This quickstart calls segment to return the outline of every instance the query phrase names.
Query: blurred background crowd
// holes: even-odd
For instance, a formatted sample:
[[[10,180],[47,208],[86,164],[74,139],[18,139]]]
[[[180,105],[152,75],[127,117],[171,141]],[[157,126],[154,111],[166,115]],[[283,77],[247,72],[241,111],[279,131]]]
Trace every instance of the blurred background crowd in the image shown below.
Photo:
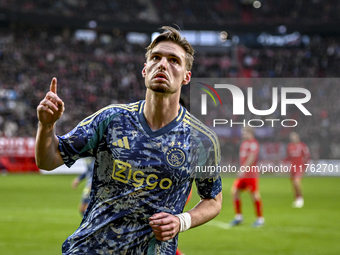
[[[173,22],[197,25],[197,24],[204,23],[208,25],[218,25],[246,23],[256,23],[279,22],[287,24],[302,23],[307,24],[332,23],[340,21],[339,13],[340,9],[340,3],[336,0],[264,0],[256,1],[254,6],[256,10],[253,7],[254,0],[215,0],[205,1],[185,0],[181,1],[175,0],[164,1],[158,0],[103,0],[97,1],[81,0],[3,0],[0,3],[0,7],[7,9],[16,13],[25,13],[45,15],[61,18],[65,17],[70,18],[95,19],[102,21],[119,22],[133,22],[137,21],[160,22]]]
[[[47,92],[52,77],[58,77],[58,95],[64,100],[66,109],[64,116],[58,121],[57,132],[63,134],[69,131],[82,119],[109,104],[133,102],[144,98],[145,88],[141,73],[145,59],[145,47],[150,43],[152,34],[162,26],[177,24],[182,30],[197,31],[209,31],[210,35],[218,34],[218,41],[201,39],[195,46],[196,55],[192,72],[194,77],[215,78],[337,78],[340,73],[340,2],[335,0],[258,0],[212,0],[208,1],[178,0],[161,1],[157,0],[99,0],[95,1],[83,0],[0,0],[0,137],[34,137],[37,125],[36,108]],[[339,85],[320,85],[316,82],[307,87],[313,96],[307,107],[313,112],[313,116],[306,118],[298,111],[291,110],[290,114],[299,122],[297,129],[303,141],[311,147],[313,158],[340,158],[340,112]],[[264,143],[287,143],[289,130],[278,126],[275,131],[261,136],[260,141]],[[254,94],[254,104],[267,110],[271,104],[271,88],[257,88]],[[237,157],[238,137],[221,137],[224,150]],[[189,109],[189,88],[185,88],[183,95]]]

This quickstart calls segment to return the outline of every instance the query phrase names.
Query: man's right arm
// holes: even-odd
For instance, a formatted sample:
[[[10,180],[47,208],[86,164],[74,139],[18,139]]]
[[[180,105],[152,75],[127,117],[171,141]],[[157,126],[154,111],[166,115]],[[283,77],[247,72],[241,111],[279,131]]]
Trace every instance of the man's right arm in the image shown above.
[[[54,127],[56,122],[62,115],[64,111],[64,104],[62,100],[57,96],[57,79],[53,77],[50,87],[50,91],[46,95],[37,108],[37,114],[39,121],[36,139],[35,150],[35,155],[37,166],[41,169],[48,170],[52,170],[56,168],[64,163],[59,151],[58,147],[59,141],[55,133]]]

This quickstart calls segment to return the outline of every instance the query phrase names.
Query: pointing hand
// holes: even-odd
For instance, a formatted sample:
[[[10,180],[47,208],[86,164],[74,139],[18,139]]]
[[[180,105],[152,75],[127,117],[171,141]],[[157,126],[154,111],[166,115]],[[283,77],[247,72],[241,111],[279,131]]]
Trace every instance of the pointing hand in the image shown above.
[[[57,79],[54,77],[51,82],[50,87],[50,91],[46,94],[45,98],[41,101],[37,108],[37,115],[39,120],[42,125],[54,125],[54,124],[62,115],[64,111],[64,102],[58,97],[57,92]]]

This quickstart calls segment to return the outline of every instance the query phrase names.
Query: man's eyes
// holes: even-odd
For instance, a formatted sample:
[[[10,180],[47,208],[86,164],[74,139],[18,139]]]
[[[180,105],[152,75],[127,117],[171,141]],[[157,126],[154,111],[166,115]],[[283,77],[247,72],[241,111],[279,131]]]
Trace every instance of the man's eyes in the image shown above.
[[[178,59],[174,58],[173,59],[172,57],[171,62],[175,63],[179,63]]]
[[[174,57],[170,58],[169,57],[169,62],[176,63],[177,64],[181,62],[176,58],[172,58]],[[161,59],[161,56],[155,55],[153,57],[152,55],[152,60],[153,60],[157,61]]]

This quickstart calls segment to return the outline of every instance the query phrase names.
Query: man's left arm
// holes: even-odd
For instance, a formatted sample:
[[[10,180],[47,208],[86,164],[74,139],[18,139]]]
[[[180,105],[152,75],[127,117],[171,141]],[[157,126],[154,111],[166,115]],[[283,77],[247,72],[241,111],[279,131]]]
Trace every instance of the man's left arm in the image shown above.
[[[163,212],[155,214],[149,218],[150,222],[149,223],[152,228],[155,235],[156,239],[161,241],[165,241],[169,240],[173,238],[180,232],[181,224],[180,218],[178,216],[170,214]],[[190,216],[191,223],[189,228],[193,228],[203,224],[211,220],[219,214],[221,210],[222,204],[222,191],[214,198],[210,199],[206,198],[201,200],[194,208],[187,212]]]
[[[191,226],[190,228],[196,227],[205,223],[211,220],[217,216],[220,212],[222,207],[222,190],[215,198],[211,199],[205,198],[207,199],[201,199],[201,200],[194,208],[187,212],[190,214],[191,218]]]

